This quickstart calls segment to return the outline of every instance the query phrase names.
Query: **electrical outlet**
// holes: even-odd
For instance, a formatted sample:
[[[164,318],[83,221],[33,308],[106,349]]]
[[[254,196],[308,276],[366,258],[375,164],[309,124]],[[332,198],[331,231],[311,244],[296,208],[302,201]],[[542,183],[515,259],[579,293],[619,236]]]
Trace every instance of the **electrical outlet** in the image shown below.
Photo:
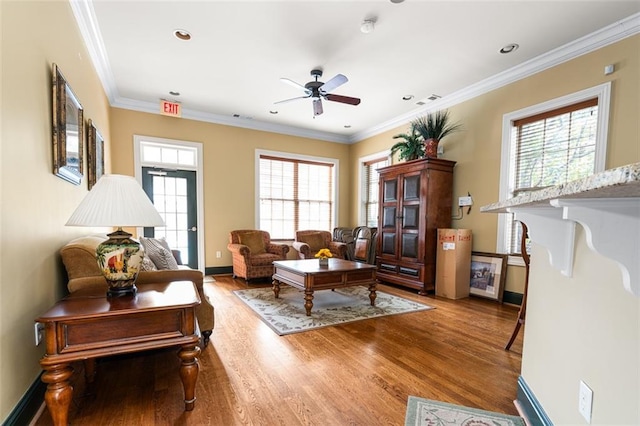
[[[473,203],[472,197],[470,196],[465,196],[463,197],[459,197],[459,207],[467,206],[471,206]]]
[[[35,339],[35,345],[38,346],[41,342],[43,338],[44,330],[44,324],[40,323],[35,323],[34,325]]]
[[[216,258],[221,258],[221,251],[216,251]]]
[[[579,396],[579,412],[585,419],[589,425],[591,422],[591,417],[593,398],[593,391],[582,381],[580,381]]]

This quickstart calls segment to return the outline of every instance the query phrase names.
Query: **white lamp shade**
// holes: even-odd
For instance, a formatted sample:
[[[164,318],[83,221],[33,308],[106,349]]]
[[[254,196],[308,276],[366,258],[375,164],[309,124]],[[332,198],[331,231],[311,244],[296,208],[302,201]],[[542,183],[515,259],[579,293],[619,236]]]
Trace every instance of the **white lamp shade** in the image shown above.
[[[74,212],[66,224],[71,226],[104,227],[128,227],[151,226],[165,226],[164,221],[138,182],[132,176],[118,175],[104,175],[99,179]]]

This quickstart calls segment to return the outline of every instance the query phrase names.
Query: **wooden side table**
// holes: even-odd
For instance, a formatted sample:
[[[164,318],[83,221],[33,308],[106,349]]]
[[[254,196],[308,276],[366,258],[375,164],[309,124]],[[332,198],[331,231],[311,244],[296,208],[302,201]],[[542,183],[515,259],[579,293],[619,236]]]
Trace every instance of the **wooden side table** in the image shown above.
[[[70,362],[84,360],[88,369],[86,376],[91,382],[95,358],[174,346],[181,346],[178,356],[181,360],[180,375],[184,389],[186,411],[193,410],[195,402],[195,387],[199,370],[198,357],[201,349],[197,346],[199,338],[195,309],[201,302],[193,282],[188,281],[139,285],[137,295],[112,298],[107,298],[104,290],[83,290],[76,292],[61,300],[34,321],[44,324],[46,352],[40,363],[44,371],[42,381],[48,384],[45,399],[55,426],[66,426],[68,422],[68,412],[73,393],[69,380],[73,372]]]

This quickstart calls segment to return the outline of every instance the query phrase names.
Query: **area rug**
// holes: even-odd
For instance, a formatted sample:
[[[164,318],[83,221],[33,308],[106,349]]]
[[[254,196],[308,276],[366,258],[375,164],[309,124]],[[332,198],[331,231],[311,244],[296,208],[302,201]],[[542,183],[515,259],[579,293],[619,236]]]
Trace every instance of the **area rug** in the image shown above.
[[[409,396],[405,421],[405,426],[435,426],[433,425],[451,426],[525,426],[524,420],[520,417],[482,410],[441,402],[425,399],[413,396]]]
[[[304,306],[304,292],[283,284],[280,289],[279,298],[275,299],[272,287],[233,291],[244,302],[271,328],[279,335],[284,335],[371,318],[425,310],[432,309],[430,306],[378,291],[375,306],[370,306],[369,292],[366,288],[358,286],[332,290],[325,290],[314,292],[313,306],[311,316],[307,316]]]

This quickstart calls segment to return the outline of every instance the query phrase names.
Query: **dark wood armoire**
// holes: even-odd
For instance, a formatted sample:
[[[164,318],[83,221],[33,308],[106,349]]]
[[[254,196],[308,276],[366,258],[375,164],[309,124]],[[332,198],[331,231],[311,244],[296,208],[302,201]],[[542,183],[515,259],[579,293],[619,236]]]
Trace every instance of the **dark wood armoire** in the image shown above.
[[[455,162],[446,160],[429,158],[409,161],[379,169],[379,208],[376,264],[378,268],[377,277],[381,281],[418,289],[420,294],[424,295],[435,289],[435,278],[437,239],[437,228],[450,228],[452,212],[453,170]]]

